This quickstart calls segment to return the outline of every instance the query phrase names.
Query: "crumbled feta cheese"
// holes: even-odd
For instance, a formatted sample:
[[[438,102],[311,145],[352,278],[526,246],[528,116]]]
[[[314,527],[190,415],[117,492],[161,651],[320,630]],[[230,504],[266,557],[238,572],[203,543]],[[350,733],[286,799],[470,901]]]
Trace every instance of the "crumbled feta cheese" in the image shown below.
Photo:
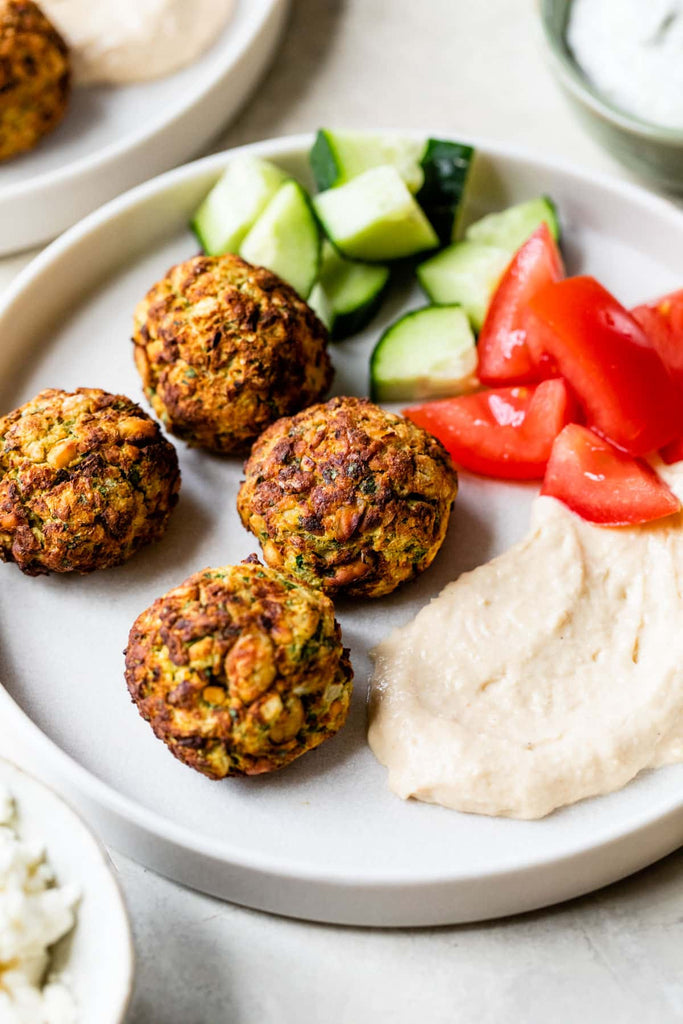
[[[13,800],[5,787],[0,786],[0,1024],[76,1024],[75,1003],[63,977],[49,975],[50,947],[71,930],[75,921],[75,905],[79,896],[74,886],[57,886],[42,846],[22,841],[17,832]]]

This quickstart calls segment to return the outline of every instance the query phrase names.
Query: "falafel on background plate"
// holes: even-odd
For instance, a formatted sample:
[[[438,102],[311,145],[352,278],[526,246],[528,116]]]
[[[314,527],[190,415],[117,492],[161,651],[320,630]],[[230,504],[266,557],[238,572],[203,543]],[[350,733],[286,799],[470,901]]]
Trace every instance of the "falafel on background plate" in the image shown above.
[[[138,617],[131,630],[126,655],[126,680],[132,699],[157,736],[178,759],[211,778],[260,774],[282,768],[338,731],[345,722],[351,697],[353,673],[330,598],[261,564],[253,557],[240,565],[200,571],[157,600]]]
[[[163,436],[158,425],[132,400],[97,389],[80,388],[71,393],[56,389],[44,390],[28,403],[0,418],[0,561],[13,562],[27,575],[73,571],[84,573],[121,564],[141,547],[162,537],[179,492],[180,474],[175,449]]]
[[[50,132],[59,124],[66,110],[70,93],[71,69],[68,47],[63,38],[37,5],[29,0],[0,0],[0,161],[5,160],[35,147],[42,137]]]
[[[341,591],[351,596],[381,597],[428,568],[445,538],[451,509],[457,493],[457,474],[445,449],[436,438],[404,418],[384,410],[365,399],[338,397],[276,422],[258,438],[245,465],[245,478],[238,494],[237,505],[242,524],[258,538],[267,564],[331,594]]]
[[[250,264],[233,254],[212,257],[199,255],[171,268],[138,305],[134,317],[135,359],[148,400],[166,428],[189,443],[220,453],[243,452],[265,427],[279,418],[320,399],[331,385],[332,369],[327,350],[328,335],[325,327],[294,290],[272,272]]]

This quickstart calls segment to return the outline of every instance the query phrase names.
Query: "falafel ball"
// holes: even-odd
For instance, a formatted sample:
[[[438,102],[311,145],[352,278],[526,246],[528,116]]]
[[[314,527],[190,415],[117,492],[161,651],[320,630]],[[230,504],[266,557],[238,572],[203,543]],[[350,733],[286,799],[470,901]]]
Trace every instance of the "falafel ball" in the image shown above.
[[[132,400],[97,389],[80,388],[71,393],[47,388],[31,401],[0,419],[0,560],[15,563],[27,575],[55,572],[88,572],[122,563],[142,546],[158,539],[165,531],[181,482],[175,448],[164,438],[157,424]]]
[[[254,556],[240,565],[200,571],[153,603],[133,624],[125,654],[127,687],[143,718],[178,759],[211,778],[260,774],[281,768],[333,735],[345,722],[351,696],[353,675],[330,598],[260,564]]]
[[[245,476],[236,503],[243,525],[259,539],[266,563],[307,583],[333,593],[342,590],[350,596],[381,597],[429,567],[445,538],[451,509],[457,493],[457,476],[447,452],[438,440],[409,421],[386,411],[366,400],[341,396],[274,423],[255,443],[245,467]]]
[[[0,161],[31,149],[61,121],[66,109],[70,92],[71,72],[68,48],[63,38],[37,5],[29,0],[0,0]]]
[[[265,268],[255,267],[231,254],[216,257],[198,256],[173,267],[148,293],[134,313],[135,358],[149,402],[168,430],[194,445],[223,453],[243,451],[268,424],[319,399],[328,390],[332,377],[325,327],[291,287]]]

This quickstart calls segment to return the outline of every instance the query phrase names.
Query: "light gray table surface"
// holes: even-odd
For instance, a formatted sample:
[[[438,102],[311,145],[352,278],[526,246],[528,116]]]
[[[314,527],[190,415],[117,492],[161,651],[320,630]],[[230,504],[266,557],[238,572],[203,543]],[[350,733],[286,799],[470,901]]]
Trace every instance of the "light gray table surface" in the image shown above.
[[[450,928],[391,931],[338,928],[282,919],[216,901],[176,886],[113,852],[132,918],[139,974],[127,1024],[364,1024],[371,1021],[429,1024],[595,1024],[665,1024],[683,1019],[683,857],[680,851],[645,872],[596,894],[553,909],[503,921]],[[417,129],[503,140],[622,177],[625,173],[585,135],[573,119],[546,68],[532,0],[295,0],[282,51],[254,97],[214,149],[327,125],[363,128]],[[31,254],[0,260],[0,288],[7,285]]]

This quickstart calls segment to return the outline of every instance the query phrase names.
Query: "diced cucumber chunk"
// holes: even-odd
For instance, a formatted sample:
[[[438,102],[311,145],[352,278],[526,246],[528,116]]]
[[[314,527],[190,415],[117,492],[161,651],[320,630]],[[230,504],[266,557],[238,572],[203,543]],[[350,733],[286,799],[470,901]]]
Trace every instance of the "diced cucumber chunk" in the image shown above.
[[[361,330],[372,318],[380,306],[390,274],[388,266],[348,260],[341,256],[328,241],[323,243],[320,275],[309,302],[327,325],[333,340],[341,340]]]
[[[387,329],[378,342],[371,357],[371,395],[377,401],[403,401],[455,396],[473,389],[476,385],[477,355],[474,336],[465,311],[457,306],[429,306],[405,315]]]
[[[427,218],[408,190],[396,169],[391,166],[380,166],[364,172],[346,184],[319,194],[313,200],[316,211],[326,233],[338,250],[348,258],[376,262],[398,259],[435,247],[438,243],[438,238]]]
[[[288,176],[272,163],[253,157],[235,157],[230,163],[195,213],[191,225],[207,255],[218,255],[231,252],[237,252],[248,231]]]
[[[559,239],[559,224],[554,203],[548,197],[543,196],[512,206],[501,212],[489,214],[473,224],[468,228],[465,235],[466,239],[483,244],[496,246],[508,250],[511,259],[514,253],[545,220],[555,241]]]
[[[436,231],[442,244],[448,244],[457,229],[457,222],[474,154],[473,147],[457,142],[429,138],[421,162],[424,178],[424,182],[416,197]]]
[[[424,175],[420,163],[425,147],[424,140],[415,140],[401,136],[387,135],[375,135],[367,133],[319,130],[310,153],[310,163],[319,192],[344,184],[360,174],[374,167],[385,165],[394,166],[411,192],[415,193],[422,187]]]
[[[319,130],[310,153],[310,162],[318,189],[322,191],[343,185],[371,168],[388,165],[395,167],[411,193],[415,194],[418,201],[444,244],[451,239],[466,183],[474,151],[470,146],[449,140],[433,139],[412,139],[401,136]]]
[[[466,312],[475,328],[479,330],[484,320],[491,297],[511,259],[510,253],[505,249],[466,240],[450,246],[417,267],[418,280],[431,301],[440,304],[460,304]]]
[[[559,227],[554,204],[546,197],[540,197],[483,217],[467,229],[464,241],[453,244],[420,265],[417,269],[418,280],[429,297],[435,303],[459,303],[465,308],[476,330],[481,328],[492,296],[506,268],[519,248],[542,222],[546,221],[553,236],[557,238]]]
[[[279,188],[245,238],[240,248],[240,255],[246,260],[258,266],[266,267],[292,286],[303,298],[307,298],[317,278],[319,269],[321,240],[316,221],[306,192],[296,181],[289,180]]]
[[[319,280],[314,286],[309,295],[307,301],[308,305],[318,317],[330,332],[334,321],[334,315],[331,304]]]

